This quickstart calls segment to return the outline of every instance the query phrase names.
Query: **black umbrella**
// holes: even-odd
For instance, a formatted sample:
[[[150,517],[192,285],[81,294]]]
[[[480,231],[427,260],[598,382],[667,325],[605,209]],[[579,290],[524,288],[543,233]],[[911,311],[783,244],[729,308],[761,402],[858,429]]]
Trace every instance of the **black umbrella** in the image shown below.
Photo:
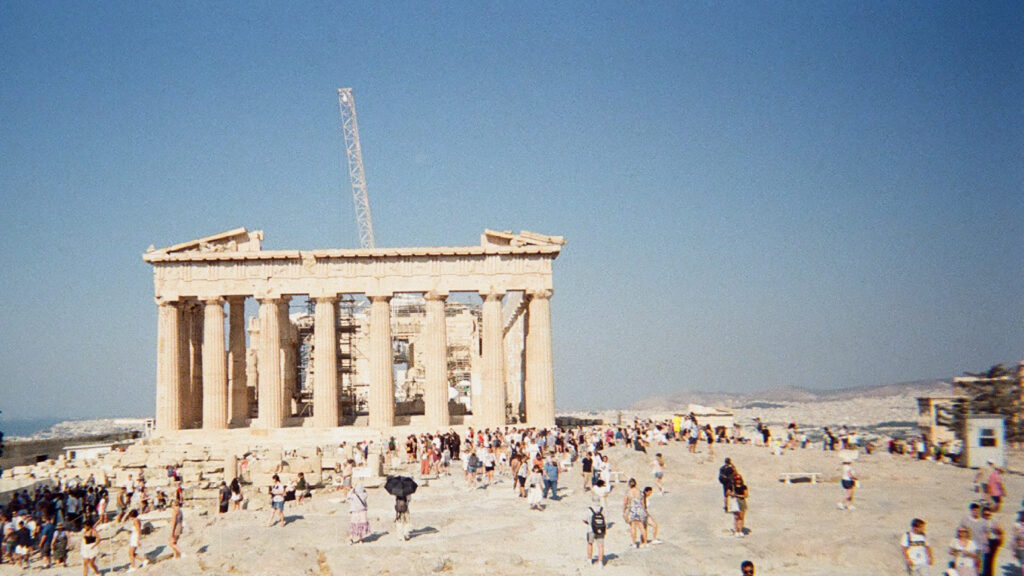
[[[404,498],[415,492],[418,486],[416,482],[411,477],[403,476],[389,476],[385,483],[385,490],[390,494],[399,498]]]

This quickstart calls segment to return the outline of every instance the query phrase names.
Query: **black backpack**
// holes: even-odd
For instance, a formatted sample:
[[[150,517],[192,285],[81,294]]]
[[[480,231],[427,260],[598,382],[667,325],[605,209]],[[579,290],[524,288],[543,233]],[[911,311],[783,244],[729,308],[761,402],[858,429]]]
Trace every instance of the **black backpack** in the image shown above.
[[[592,514],[590,522],[591,528],[595,536],[601,537],[605,535],[606,531],[606,522],[603,513],[603,507],[601,507],[596,511],[590,508]]]

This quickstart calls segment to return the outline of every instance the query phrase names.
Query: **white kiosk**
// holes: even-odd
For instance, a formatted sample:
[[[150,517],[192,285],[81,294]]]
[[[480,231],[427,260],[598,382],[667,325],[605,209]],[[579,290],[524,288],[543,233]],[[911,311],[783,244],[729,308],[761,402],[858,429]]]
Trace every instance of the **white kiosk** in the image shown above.
[[[967,417],[965,426],[966,430],[963,452],[964,465],[969,468],[979,468],[985,465],[990,459],[996,466],[1005,467],[1005,417],[1001,415],[987,414],[972,414]]]

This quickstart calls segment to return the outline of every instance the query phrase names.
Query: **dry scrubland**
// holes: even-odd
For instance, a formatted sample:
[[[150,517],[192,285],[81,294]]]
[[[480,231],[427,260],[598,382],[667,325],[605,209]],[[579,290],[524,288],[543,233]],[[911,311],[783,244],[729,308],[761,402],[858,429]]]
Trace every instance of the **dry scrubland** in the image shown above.
[[[666,456],[668,495],[653,497],[650,510],[661,526],[662,545],[636,550],[629,548],[628,529],[621,520],[621,501],[625,485],[619,483],[610,497],[607,574],[736,575],[741,560],[754,559],[761,575],[903,575],[897,542],[912,516],[925,518],[940,562],[947,560],[944,550],[971,497],[972,471],[881,454],[863,455],[855,467],[862,478],[855,511],[842,512],[835,506],[840,497],[838,456],[815,449],[797,450],[777,458],[761,447],[719,445],[714,457],[687,454],[682,443],[656,448]],[[157,575],[228,574],[274,575],[427,574],[583,574],[599,571],[585,562],[586,507],[593,504],[589,493],[582,493],[578,468],[560,480],[562,499],[543,512],[529,511],[524,500],[513,496],[509,480],[485,490],[467,491],[460,475],[433,481],[414,495],[411,506],[415,538],[405,543],[393,534],[393,499],[378,488],[369,491],[372,542],[353,546],[346,544],[348,511],[333,492],[320,492],[301,507],[289,502],[286,527],[266,528],[266,510],[233,512],[219,518],[212,510],[186,509],[184,542],[185,559],[168,560],[166,519],[151,514],[156,533],[144,537],[141,552],[158,561],[139,573]],[[725,456],[731,456],[750,486],[749,536],[739,540],[728,533],[731,517],[723,513],[717,470]],[[618,446],[609,452],[614,468],[639,479],[641,485],[652,484],[648,456]],[[99,567],[121,573],[126,569],[126,531],[112,537],[113,528],[106,526]],[[1017,475],[1008,476],[1009,504],[997,518],[1008,528],[1024,489],[1024,479]],[[779,472],[812,471],[825,473],[825,483],[788,485],[777,482]],[[49,573],[81,574],[77,550],[68,569]],[[250,487],[246,496],[267,499]],[[20,573],[5,564],[0,574]],[[1009,562],[1010,554],[1004,550],[999,563]]]

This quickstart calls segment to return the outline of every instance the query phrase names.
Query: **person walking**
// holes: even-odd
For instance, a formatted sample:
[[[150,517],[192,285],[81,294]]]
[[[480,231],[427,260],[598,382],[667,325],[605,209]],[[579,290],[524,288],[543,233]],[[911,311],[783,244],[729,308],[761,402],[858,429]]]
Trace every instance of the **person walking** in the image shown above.
[[[530,475],[526,478],[526,482],[528,494],[528,503],[531,510],[544,510],[541,506],[543,477],[541,473],[541,468],[535,465]]]
[[[354,490],[350,491],[346,497],[349,504],[349,544],[359,544],[370,532],[368,517],[368,499],[367,492],[364,486],[360,484]]]
[[[557,500],[558,479],[559,467],[553,454],[544,465],[543,474],[543,498],[547,499],[550,490],[552,500]]]
[[[411,536],[411,525],[409,517],[409,494],[402,496],[396,496],[395,507],[396,514],[395,519],[397,533],[407,542]]]
[[[128,571],[133,573],[136,569],[137,550],[140,544],[141,536],[141,524],[138,511],[133,509],[129,513],[128,518],[129,524],[129,533],[128,550],[129,566]]]
[[[664,461],[662,453],[657,453],[654,460],[652,462],[652,473],[654,477],[656,485],[659,491],[662,496],[665,492],[663,482],[665,467]]]
[[[853,501],[855,488],[857,484],[857,476],[852,467],[851,461],[848,458],[843,460],[842,469],[841,484],[844,491],[844,496],[842,501],[837,506],[842,510],[854,510]]]
[[[270,489],[272,507],[269,526],[275,525],[279,519],[281,522],[282,526],[286,523],[283,512],[285,503],[286,487],[281,483],[279,475],[275,474],[272,477],[273,483]]]
[[[928,576],[928,567],[933,564],[933,553],[926,536],[926,522],[919,518],[915,518],[911,521],[910,530],[902,536],[901,541],[905,564],[909,576]]]
[[[653,488],[648,486],[643,489],[643,502],[645,514],[644,531],[644,535],[647,542],[654,545],[662,543],[658,536],[658,525],[650,511],[649,504],[649,500],[653,493]]]
[[[83,576],[88,576],[90,568],[99,576],[100,572],[96,565],[95,560],[99,552],[99,545],[101,538],[91,521],[86,520],[83,527],[80,554],[83,564]]]
[[[972,539],[970,529],[965,526],[958,527],[956,536],[952,541],[949,548],[949,552],[953,559],[952,563],[952,567],[956,570],[957,576],[978,576],[978,572],[980,552],[977,545]]]
[[[597,560],[602,569],[605,564],[604,554],[605,550],[605,537],[607,529],[606,520],[603,511],[603,507],[597,509],[589,508],[589,515],[582,521],[589,526],[587,533],[587,556],[588,562],[592,565],[594,562],[594,548],[596,545],[597,551]]]
[[[984,532],[983,536],[986,546],[983,551],[980,576],[994,576],[994,569],[997,553],[1003,542],[1003,531],[993,517],[993,510],[987,506],[982,508],[981,515],[984,525]]]

